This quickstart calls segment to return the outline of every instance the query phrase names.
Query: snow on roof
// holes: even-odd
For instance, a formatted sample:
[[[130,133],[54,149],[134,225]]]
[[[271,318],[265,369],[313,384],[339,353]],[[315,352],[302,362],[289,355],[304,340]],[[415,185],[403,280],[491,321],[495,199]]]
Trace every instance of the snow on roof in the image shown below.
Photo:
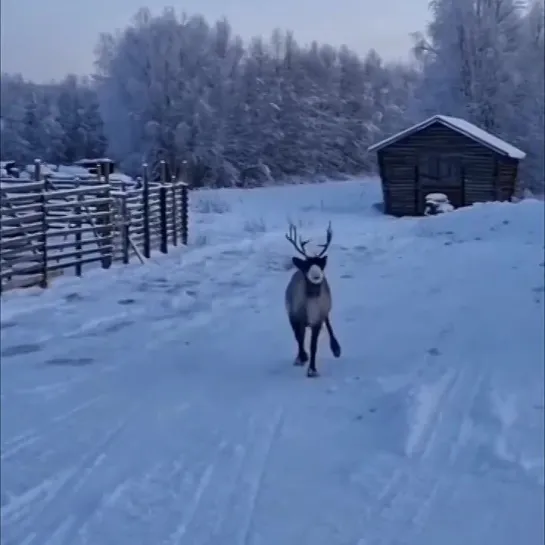
[[[92,163],[113,163],[115,162],[111,159],[107,158],[84,158],[79,160],[74,163],[76,165],[80,165]]]
[[[435,115],[427,119],[394,135],[375,144],[368,148],[369,152],[377,151],[404,138],[424,129],[435,123],[439,123],[481,144],[500,154],[516,159],[520,160],[525,158],[527,154],[519,149],[463,119],[441,115]]]
[[[40,172],[42,176],[51,176],[55,174],[57,166],[55,165],[44,163],[40,163]],[[36,168],[36,164],[29,164],[24,167],[24,171],[32,175],[34,174]]]
[[[111,174],[110,174],[109,178],[110,182],[114,181],[119,182],[134,183],[135,179],[130,176],[127,175],[120,172],[116,172]]]
[[[55,178],[65,178],[67,179],[72,178],[90,178],[94,177],[87,169],[81,166],[77,165],[59,165]]]

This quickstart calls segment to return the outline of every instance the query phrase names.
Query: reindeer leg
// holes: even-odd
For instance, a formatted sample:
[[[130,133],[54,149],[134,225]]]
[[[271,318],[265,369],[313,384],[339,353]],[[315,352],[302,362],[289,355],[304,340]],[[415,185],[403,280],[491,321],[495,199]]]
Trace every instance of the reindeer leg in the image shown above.
[[[339,343],[334,334],[330,321],[328,316],[325,321],[325,323],[330,339],[330,348],[333,354],[336,358],[340,357],[341,353],[341,348]]]
[[[319,376],[316,367],[316,356],[318,341],[320,333],[322,327],[322,323],[311,326],[310,352],[310,361],[309,366],[307,370],[307,377],[315,377]]]
[[[294,319],[290,318],[290,324],[294,333],[295,338],[298,345],[298,353],[296,358],[293,365],[299,366],[303,366],[308,360],[308,355],[304,348],[305,334],[306,326]]]

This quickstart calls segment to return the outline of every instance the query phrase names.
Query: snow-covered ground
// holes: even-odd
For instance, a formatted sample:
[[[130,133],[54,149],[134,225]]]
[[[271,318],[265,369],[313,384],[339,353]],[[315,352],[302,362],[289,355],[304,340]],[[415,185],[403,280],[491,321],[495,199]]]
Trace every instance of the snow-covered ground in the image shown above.
[[[399,545],[542,545],[544,537],[544,248],[543,203],[529,200],[516,204],[484,204],[437,217],[397,220],[383,216],[373,205],[381,199],[377,183],[345,182],[254,190],[203,191],[193,194],[192,247],[140,264],[59,280],[50,290],[6,294],[2,301],[1,356],[1,541],[3,545]],[[288,217],[301,226],[302,232],[320,243],[330,219],[335,230],[328,268],[334,296],[333,324],[344,351],[341,359],[332,358],[324,334],[318,356],[319,379],[306,379],[304,371],[291,365],[296,351],[282,302],[292,251],[284,236]]]

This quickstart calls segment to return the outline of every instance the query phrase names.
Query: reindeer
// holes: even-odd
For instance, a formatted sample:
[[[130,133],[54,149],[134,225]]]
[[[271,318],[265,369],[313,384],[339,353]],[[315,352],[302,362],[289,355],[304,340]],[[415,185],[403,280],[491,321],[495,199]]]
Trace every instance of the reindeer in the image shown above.
[[[292,261],[296,269],[289,282],[285,294],[285,303],[288,316],[298,347],[298,353],[293,365],[304,366],[309,359],[304,347],[306,328],[311,328],[310,350],[310,360],[307,371],[307,377],[315,377],[319,375],[316,368],[316,355],[318,339],[324,322],[329,335],[331,351],[337,359],[341,353],[341,348],[334,334],[329,317],[332,306],[332,298],[330,288],[324,273],[327,262],[327,250],[331,242],[333,235],[330,222],[327,229],[326,243],[321,246],[321,252],[312,256],[307,255],[305,247],[309,240],[303,241],[301,237],[297,240],[297,229],[291,222],[286,238],[304,258],[293,257]]]

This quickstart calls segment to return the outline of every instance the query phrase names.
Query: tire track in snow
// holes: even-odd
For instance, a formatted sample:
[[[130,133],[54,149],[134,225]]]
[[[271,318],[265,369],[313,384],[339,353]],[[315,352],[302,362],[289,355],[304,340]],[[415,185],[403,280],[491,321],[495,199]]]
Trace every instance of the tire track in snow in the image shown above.
[[[406,454],[411,457],[417,458],[423,463],[441,468],[455,464],[459,454],[465,443],[464,430],[469,419],[469,414],[477,396],[482,389],[485,378],[483,372],[479,372],[463,366],[455,371],[451,367],[437,381],[431,384],[422,384],[416,394],[413,423],[406,442]]]
[[[115,472],[127,455],[126,448],[109,452],[109,469],[105,467],[99,478],[106,484],[100,489],[92,486],[78,492],[74,499],[86,498],[86,512],[77,514],[74,523],[62,545],[71,545],[75,543],[94,543],[104,528],[116,527],[118,519],[135,518],[147,527],[147,531],[156,535],[156,543],[177,545],[181,543],[193,543],[193,534],[203,529],[202,522],[209,498],[214,498],[217,490],[223,486],[221,466],[228,443],[222,439],[223,430],[213,428],[196,443],[186,450],[176,441],[177,449],[168,440],[168,451],[157,454],[152,450],[144,451],[144,458],[135,454],[135,465],[120,474]],[[196,415],[194,411],[189,418],[187,412],[193,405],[189,401],[180,402],[176,389],[165,391],[165,384],[159,383],[158,387],[143,401],[142,408],[153,417],[142,423],[147,443],[162,445],[166,434],[171,435],[173,429],[178,429],[183,434],[191,432]],[[132,429],[124,434],[130,443],[141,442],[141,433]],[[131,543],[149,543],[138,539],[135,531]],[[140,412],[132,416],[132,422],[139,422]],[[156,504],[162,504],[165,508],[156,513]],[[181,418],[190,424],[188,429],[184,428]],[[124,535],[131,536],[133,530],[127,530]],[[154,468],[149,469],[149,462],[155,462]]]
[[[28,431],[10,440],[4,442],[4,443],[0,457],[0,462],[5,462],[26,447],[30,446],[37,442],[41,437],[32,430],[28,430]]]
[[[202,505],[204,496],[211,489],[210,485],[221,479],[219,466],[224,462],[223,457],[228,446],[227,441],[221,441],[212,459],[202,472],[196,487],[189,500],[189,504],[181,521],[163,543],[166,545],[180,545],[184,543],[184,539],[187,535],[188,543],[193,545],[194,541],[194,537],[191,533],[191,527],[197,516]],[[212,493],[216,495],[217,491],[215,489]]]
[[[369,503],[365,512],[359,543],[367,545],[389,545],[400,543],[400,535],[404,540],[409,536],[419,535],[422,529],[426,527],[427,520],[437,498],[444,493],[451,494],[453,482],[447,474],[438,479],[436,471],[421,465],[419,461],[407,459],[401,460],[396,456],[387,459],[377,452],[378,459],[360,475],[359,480],[367,487]],[[407,543],[414,543],[409,539]]]
[[[169,545],[180,545],[187,531],[189,526],[193,520],[198,509],[205,490],[209,487],[213,473],[216,466],[212,463],[206,467],[202,474],[196,489],[191,499],[190,504],[184,517],[173,533],[171,534],[166,543]]]
[[[372,476],[383,474],[385,482],[373,505],[366,514],[367,531],[363,542],[375,545],[389,545],[397,540],[400,534],[417,539],[424,528],[437,499],[446,500],[456,492],[457,482],[451,477],[450,468],[456,461],[464,442],[462,436],[465,422],[474,400],[483,384],[482,374],[475,377],[465,365],[458,369],[446,368],[439,377],[432,381],[430,375],[438,370],[425,365],[419,368],[413,379],[415,385],[413,390],[410,425],[405,444],[406,461],[394,461],[385,467],[377,466],[366,471]],[[441,477],[437,479],[438,470]]]
[[[92,477],[97,468],[102,465],[107,456],[106,452],[126,426],[133,420],[138,406],[134,406],[132,412],[127,413],[122,421],[106,435],[92,451],[87,454],[72,468],[62,481],[58,479],[59,485],[54,489],[50,487],[50,492],[46,498],[42,495],[34,500],[31,507],[31,512],[10,529],[33,545],[40,545],[54,534],[59,543],[68,542],[70,536],[75,537],[85,518],[89,518],[90,513],[74,516],[68,528],[65,519],[61,522],[59,512],[71,511],[70,502],[81,497],[81,490]],[[201,502],[203,497],[208,494],[210,483],[215,481],[216,468],[212,466],[202,475],[201,485],[197,488],[191,510],[192,514],[185,524],[178,528],[179,535],[183,536],[187,532],[191,532],[191,522],[199,512]],[[53,420],[61,424],[72,416],[92,407],[97,401],[90,400],[70,409],[67,413],[56,415]],[[84,377],[80,376],[77,382],[78,387],[90,380],[94,383],[97,379],[96,374],[86,373]],[[28,533],[30,529],[38,528],[38,532],[32,535]],[[253,515],[254,506],[249,516],[250,522]],[[229,505],[222,508],[227,511]],[[25,393],[31,393],[29,388]],[[32,393],[37,393],[34,388]],[[117,342],[121,342],[118,336]],[[241,303],[236,299],[237,304]]]
[[[94,406],[101,400],[105,397],[101,395],[93,398],[76,406],[71,409],[52,418],[51,423],[59,423],[78,415],[82,411]]]
[[[405,454],[410,457],[426,457],[432,449],[437,427],[441,425],[444,407],[448,402],[450,393],[459,377],[453,369],[446,371],[435,383],[421,384],[413,395],[413,414],[405,447]]]
[[[12,495],[8,494],[9,500],[6,504],[1,507],[0,514],[3,529],[2,532],[3,537],[12,535],[11,528],[9,525],[20,521],[37,504],[41,501],[46,502],[52,501],[73,475],[74,473],[73,469],[66,469],[58,472],[45,479],[37,485],[32,487],[17,495]],[[21,539],[16,539],[15,543],[21,542]],[[26,541],[31,542],[27,536]],[[33,540],[35,536],[30,539]]]
[[[165,541],[163,545],[217,545],[228,543],[232,545],[247,545],[250,539],[254,516],[262,488],[262,483],[273,447],[282,426],[283,416],[283,409],[278,409],[270,418],[270,414],[263,419],[250,416],[243,428],[237,428],[237,433],[244,432],[248,442],[247,448],[235,443],[231,455],[226,456],[228,443],[222,443],[214,459],[203,472],[182,521]]]
[[[67,476],[62,481],[41,503],[36,494],[32,495],[37,505],[32,506],[32,513],[27,520],[16,528],[14,533],[20,537],[16,541],[21,541],[25,536],[20,534],[28,531],[30,526],[39,529],[28,543],[40,545],[46,542],[59,526],[64,524],[64,513],[69,512],[69,507],[73,496],[85,483],[105,458],[107,450],[128,424],[131,418],[140,406],[142,402],[136,402],[117,423],[113,425],[92,450],[83,456],[78,463],[67,472]],[[27,509],[31,507],[23,504],[22,508]],[[10,508],[10,502],[5,508]],[[56,501],[59,497],[60,504]],[[41,488],[41,484],[36,488]],[[62,520],[58,521],[59,516]]]
[[[17,443],[25,440],[26,439],[35,435],[35,431],[34,428],[18,434],[12,438],[6,439],[2,442],[5,447],[10,447]]]
[[[387,494],[380,509],[375,513],[375,517],[370,526],[370,542],[374,545],[390,545],[397,542],[401,534],[405,538],[419,534],[426,524],[427,519],[440,490],[451,487],[451,483],[445,478],[438,480],[435,471],[423,471],[419,468],[406,467]]]
[[[273,414],[265,417],[265,422],[260,418],[255,420],[256,430],[249,437],[249,448],[240,462],[242,467],[233,484],[233,496],[223,516],[224,522],[220,527],[211,537],[210,543],[237,545],[248,545],[253,528],[255,513],[262,490],[263,481],[274,445],[280,433],[284,419],[284,407],[279,407]]]
[[[4,442],[3,449],[0,457],[0,461],[5,462],[12,458],[14,455],[19,454],[27,448],[44,439],[47,435],[37,433],[32,429]],[[54,417],[44,424],[47,428],[52,427],[72,418],[79,415],[82,411],[95,406],[101,400],[105,397],[101,395],[78,405],[69,410]]]
[[[43,374],[37,374],[35,366],[24,370],[22,377],[25,382],[25,386],[13,384],[10,376],[4,376],[2,381],[4,390],[9,389],[6,393],[10,403],[28,404],[32,403],[39,407],[45,402],[49,403],[56,402],[64,404],[67,397],[73,395],[77,397],[78,401],[81,400],[80,390],[86,391],[89,385],[95,385],[108,374],[112,372],[112,366],[94,364],[84,367],[70,369],[70,378],[43,385],[44,381],[52,378],[45,370]],[[26,384],[28,375],[36,385]],[[21,375],[15,379],[21,381]]]
[[[470,373],[468,369],[462,369],[450,391],[444,411],[444,421],[442,425],[435,428],[430,439],[430,443],[424,457],[424,461],[440,467],[447,465],[451,466],[455,464],[467,438],[464,438],[464,430],[469,419],[469,415],[476,398],[483,387],[485,378],[483,374],[474,371]]]
[[[86,382],[87,378],[88,377],[76,376],[70,379],[48,384],[41,384],[33,387],[29,387],[14,389],[11,393],[15,395],[26,396],[40,395],[48,401],[57,398],[70,391],[71,391],[71,387],[80,385]]]
[[[274,444],[280,432],[282,426],[284,415],[284,409],[280,407],[277,411],[269,426],[268,430],[258,449],[257,459],[254,463],[252,473],[252,485],[250,493],[246,512],[241,529],[241,535],[238,543],[241,545],[248,545],[253,523],[255,511],[262,488],[263,479],[270,457]]]
[[[140,426],[142,412],[147,414],[154,405],[154,399],[163,399],[158,393],[164,391],[165,385],[161,379],[146,390],[145,394],[137,401],[130,408],[101,442],[102,447],[93,449],[93,454],[85,456],[85,461],[78,465],[78,470],[66,489],[66,496],[61,500],[70,505],[72,499],[80,499],[86,495],[82,490],[89,482],[96,469],[102,466],[107,457],[114,458],[112,462],[115,467],[119,467],[119,454],[126,457],[126,451],[111,453],[113,447],[121,434],[132,425]],[[90,524],[95,517],[102,514],[101,510],[107,505],[108,501],[112,502],[112,494],[105,494],[105,490],[97,494],[93,489],[86,491],[90,498],[86,503],[86,511],[74,514],[71,526],[62,530],[63,541],[54,545],[71,545],[78,539],[83,539]],[[130,477],[125,479],[123,475],[117,475],[113,487],[119,494],[134,479],[134,469]],[[187,411],[191,404],[187,402],[179,403],[177,398],[173,408],[170,412],[176,420]],[[64,523],[58,517],[41,532],[44,538],[58,530]],[[157,422],[164,426],[165,413],[156,413]],[[54,510],[61,513],[70,511],[68,506],[65,510],[57,505]],[[201,479],[201,484],[206,476],[206,472]],[[118,460],[114,460],[116,453]],[[198,489],[194,496],[198,495]],[[35,545],[41,545],[40,541]],[[219,449],[224,448],[221,444]],[[136,382],[140,383],[141,378]],[[133,379],[137,379],[133,374]],[[120,480],[122,484],[120,489]]]
[[[248,456],[248,449],[244,449],[241,445],[236,445],[234,451],[235,460],[234,467],[229,468],[230,477],[227,484],[222,487],[222,491],[216,494],[216,499],[220,493],[225,495],[219,501],[218,511],[219,511],[210,533],[202,542],[208,545],[214,543],[221,543],[225,541],[222,536],[223,529],[232,504],[231,503],[236,493]]]
[[[250,450],[246,448],[237,440],[240,436],[253,439],[256,433],[256,417],[252,414],[249,419],[243,415],[244,424],[240,427],[234,426],[238,437],[230,435],[230,443],[225,442],[221,458],[215,463],[214,472],[214,488],[201,502],[198,517],[193,517],[193,523],[190,545],[209,545],[216,544],[220,545],[226,542],[224,538],[223,531],[227,520],[231,520],[230,513],[246,463]]]

